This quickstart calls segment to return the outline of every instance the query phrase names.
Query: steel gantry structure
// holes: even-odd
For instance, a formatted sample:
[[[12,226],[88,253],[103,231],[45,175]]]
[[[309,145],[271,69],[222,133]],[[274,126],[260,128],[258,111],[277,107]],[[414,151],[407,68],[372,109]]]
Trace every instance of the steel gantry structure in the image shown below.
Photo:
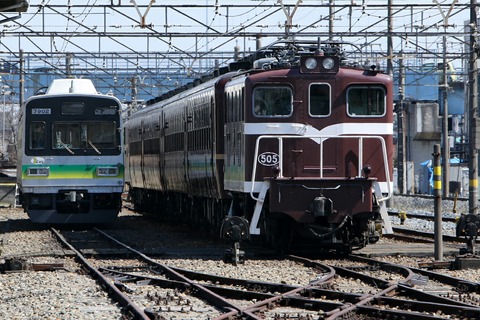
[[[21,49],[24,53],[27,93],[46,85],[40,76],[44,73],[58,75],[70,74],[98,78],[101,89],[110,91],[127,100],[136,94],[142,97],[154,97],[185,82],[210,72],[214,69],[251,52],[260,46],[286,36],[307,38],[340,40],[355,43],[365,61],[373,61],[387,67],[387,61],[391,62],[391,68],[396,68],[398,52],[402,52],[403,60],[411,60],[418,64],[420,60],[438,60],[446,50],[448,60],[460,63],[465,60],[465,37],[469,36],[464,26],[469,14],[468,5],[454,1],[418,1],[414,3],[407,1],[379,1],[338,1],[281,0],[259,1],[207,0],[203,3],[196,1],[151,1],[130,0],[89,1],[81,4],[60,0],[40,1],[31,0],[27,12],[15,13],[15,19],[9,20],[10,13],[1,13],[4,23],[0,25],[0,61],[6,65],[16,67]],[[449,10],[450,25],[445,29],[441,12]],[[441,40],[443,36],[449,39],[444,50]],[[132,84],[137,86],[133,91]]]

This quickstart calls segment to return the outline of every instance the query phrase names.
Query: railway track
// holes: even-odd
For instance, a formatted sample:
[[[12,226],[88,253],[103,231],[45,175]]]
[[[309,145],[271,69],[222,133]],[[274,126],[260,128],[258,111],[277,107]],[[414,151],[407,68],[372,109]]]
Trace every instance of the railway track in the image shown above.
[[[135,319],[169,319],[180,316],[198,319],[206,317],[217,319],[285,319],[299,314],[306,319],[338,319],[345,316],[417,319],[436,319],[443,316],[458,318],[480,318],[479,295],[479,284],[426,271],[365,258],[353,255],[326,263],[296,256],[287,256],[282,259],[296,262],[299,268],[307,268],[313,273],[312,281],[298,285],[252,279],[227,277],[171,266],[169,259],[163,264],[96,228],[94,232],[69,233],[54,231],[61,240],[75,252],[90,271],[114,297],[126,312],[126,316]],[[121,264],[120,256],[128,257],[128,265]],[[96,259],[94,263],[89,262],[82,252]],[[103,265],[107,262],[117,261],[116,265]],[[103,261],[104,256],[117,258]]]
[[[387,238],[399,240],[412,242],[427,243],[434,243],[434,237],[435,237],[434,233],[416,230],[407,228],[397,227],[393,227],[394,234],[390,234],[382,235]],[[442,239],[449,242],[456,243],[465,243],[465,240],[463,238],[454,236],[446,235],[442,235]]]
[[[94,296],[111,296],[110,305],[89,306],[90,310],[118,309],[125,319],[170,319],[175,318],[206,319],[338,319],[342,318],[369,319],[432,319],[457,318],[474,319],[480,317],[480,308],[478,283],[460,276],[452,277],[448,269],[432,271],[419,268],[420,262],[416,258],[413,265],[393,264],[397,257],[387,257],[384,262],[352,255],[348,256],[317,255],[305,257],[295,256],[274,256],[268,251],[255,252],[254,248],[248,248],[246,263],[235,266],[222,262],[224,245],[214,245],[178,225],[169,227],[150,218],[127,211],[114,225],[101,229],[66,229],[53,231],[35,228],[28,220],[20,219],[4,223],[4,246],[10,244],[17,251],[3,251],[23,258],[38,261],[48,254],[55,255],[57,262],[29,264],[30,270],[20,270],[0,276],[0,285],[4,290],[0,301],[3,309],[0,313],[5,318],[11,300],[22,301],[24,308],[39,302],[27,299],[19,290],[9,294],[3,281],[14,279],[9,286],[16,286],[24,282],[28,283],[28,290],[36,293],[37,300],[42,298],[43,292],[49,292],[47,284],[53,282],[48,275],[55,279],[65,279],[63,284],[56,284],[56,289],[48,294],[49,305],[58,305],[57,309],[68,309],[62,287],[74,288],[80,277],[94,279],[103,293],[95,292]],[[96,311],[89,317],[71,317],[81,319],[109,318]],[[43,318],[62,318],[68,313],[54,314],[43,312]],[[38,288],[32,285],[28,279],[43,279]],[[60,246],[52,232],[69,243]],[[72,254],[82,267],[71,267]],[[458,271],[460,275],[468,276],[472,271]],[[21,255],[17,252],[23,245],[27,251]],[[42,244],[37,251],[32,244]],[[54,296],[57,290],[59,294],[58,301]],[[76,303],[83,303],[79,296]],[[402,243],[391,243],[396,247]]]
[[[432,212],[432,214],[431,215],[423,214],[418,213],[404,212],[404,215],[405,219],[417,219],[430,221],[434,221],[435,217]],[[442,216],[442,222],[447,222],[456,223],[457,218],[456,217],[452,217]],[[388,215],[393,217],[394,216],[400,217],[401,213],[398,211],[388,211]]]

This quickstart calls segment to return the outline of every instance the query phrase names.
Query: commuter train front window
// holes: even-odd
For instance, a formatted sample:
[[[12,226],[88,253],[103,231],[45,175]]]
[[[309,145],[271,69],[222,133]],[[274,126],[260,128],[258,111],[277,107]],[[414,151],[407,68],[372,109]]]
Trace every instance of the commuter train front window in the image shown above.
[[[288,87],[258,87],[254,89],[253,96],[253,112],[255,116],[264,117],[268,117],[281,116],[279,117],[289,116],[292,114],[293,106],[292,104],[293,98],[292,90]]]
[[[330,86],[327,84],[311,84],[309,88],[309,112],[311,116],[328,116],[330,113]]]
[[[82,123],[62,122],[62,123],[53,123],[53,142],[52,144],[54,149],[66,149],[71,153],[72,153],[71,149],[94,149],[96,153],[100,154],[101,153],[100,149],[111,149],[117,147],[117,141],[116,126],[115,122],[98,122]]]
[[[53,131],[54,133],[52,137],[53,139],[52,144],[54,149],[67,149],[70,153],[72,149],[76,149],[80,147],[80,123],[53,123]]]
[[[86,147],[95,149],[96,148],[113,148],[117,147],[116,138],[116,126],[114,122],[97,122],[95,123],[91,123],[85,124],[81,127],[86,128]]]
[[[31,122],[30,125],[30,131],[29,148],[35,150],[44,149],[45,147],[45,123],[43,122]]]
[[[383,116],[387,110],[385,109],[386,103],[386,92],[384,87],[359,85],[357,86],[351,86],[347,91],[347,111],[349,116],[364,117],[374,117]]]
[[[62,115],[81,115],[84,113],[85,107],[84,103],[78,102],[63,102],[61,106],[61,111]]]

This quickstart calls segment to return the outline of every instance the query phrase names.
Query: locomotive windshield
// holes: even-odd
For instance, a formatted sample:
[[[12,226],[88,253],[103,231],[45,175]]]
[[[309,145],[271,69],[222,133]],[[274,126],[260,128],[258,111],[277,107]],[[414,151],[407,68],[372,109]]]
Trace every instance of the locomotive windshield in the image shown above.
[[[253,98],[254,114],[257,116],[288,116],[292,114],[293,107],[292,106],[293,97],[292,90],[288,87],[259,87],[254,90],[253,94]]]
[[[309,109],[310,115],[315,116],[328,116],[330,113],[330,86],[327,84],[312,84],[309,88]]]
[[[350,116],[359,116],[363,117],[368,116],[383,116],[386,112],[385,108],[386,102],[386,93],[383,87],[375,86],[351,86],[347,91],[347,111]]]

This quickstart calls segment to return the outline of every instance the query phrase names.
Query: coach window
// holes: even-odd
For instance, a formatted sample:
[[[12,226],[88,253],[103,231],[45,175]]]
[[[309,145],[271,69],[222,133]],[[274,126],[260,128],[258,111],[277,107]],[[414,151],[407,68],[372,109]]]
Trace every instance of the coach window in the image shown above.
[[[309,111],[310,115],[315,116],[328,116],[330,113],[330,86],[327,84],[311,84],[309,88]]]
[[[254,90],[253,95],[253,111],[255,116],[263,117],[276,116],[288,116],[292,114],[292,90],[287,87],[259,87]]]
[[[349,116],[368,117],[368,116],[375,117],[382,116],[385,114],[386,96],[385,91],[383,87],[375,86],[351,86],[347,91],[347,111]]]
[[[31,122],[30,127],[30,137],[29,148],[32,149],[44,149],[45,145],[45,123],[43,122]]]

